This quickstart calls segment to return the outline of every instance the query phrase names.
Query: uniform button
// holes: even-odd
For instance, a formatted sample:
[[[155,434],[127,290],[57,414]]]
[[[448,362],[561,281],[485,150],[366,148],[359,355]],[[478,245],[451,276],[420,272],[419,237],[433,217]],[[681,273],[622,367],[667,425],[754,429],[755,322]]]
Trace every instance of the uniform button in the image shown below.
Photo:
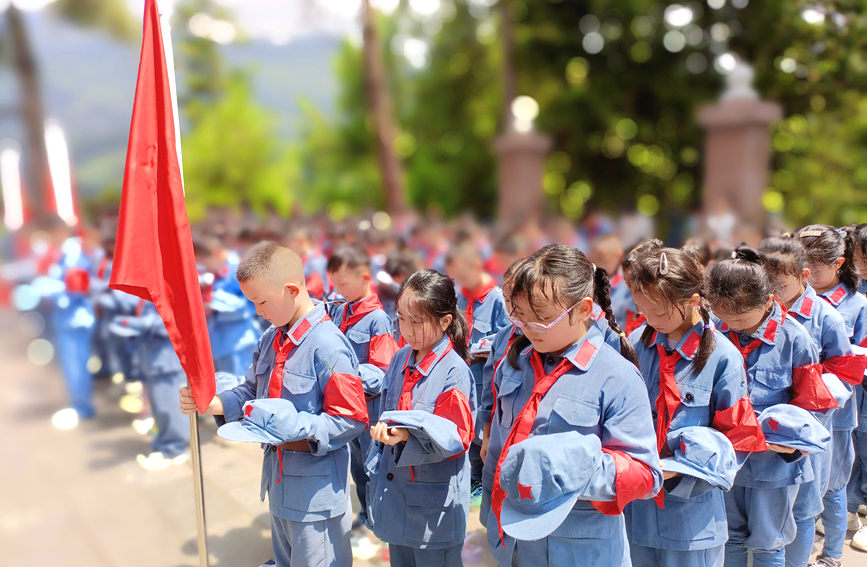
[[[694,400],[694,396],[691,392],[687,392],[685,396],[685,400],[688,402],[692,402]]]
[[[387,480],[392,481],[394,477],[393,473],[388,473],[386,476]]]

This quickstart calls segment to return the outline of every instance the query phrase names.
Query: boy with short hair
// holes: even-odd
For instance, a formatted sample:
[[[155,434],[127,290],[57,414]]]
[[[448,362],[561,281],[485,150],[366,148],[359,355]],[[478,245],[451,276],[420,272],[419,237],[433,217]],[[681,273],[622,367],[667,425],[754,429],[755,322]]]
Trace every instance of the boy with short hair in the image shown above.
[[[359,371],[367,404],[369,422],[377,423],[380,411],[380,398],[384,374],[397,348],[392,336],[393,330],[391,321],[373,290],[371,280],[370,258],[365,250],[357,246],[341,245],[328,260],[328,273],[334,284],[336,290],[347,302],[336,305],[330,309],[332,319],[349,341],[359,361]],[[350,469],[361,507],[360,513],[355,525],[367,524],[367,504],[366,495],[368,478],[364,465],[371,441],[369,432],[364,432],[350,442]]]
[[[307,438],[265,446],[261,497],[268,493],[272,519],[272,542],[277,566],[352,565],[349,537],[351,510],[348,492],[349,451],[347,444],[367,427],[368,421],[362,384],[357,372],[357,360],[350,344],[329,319],[324,304],[314,304],[307,291],[301,259],[293,251],[271,242],[263,242],[254,247],[238,267],[237,275],[242,291],[254,304],[258,313],[272,324],[259,341],[243,384],[215,396],[205,414],[225,416],[228,421],[242,420],[258,398],[280,398],[290,401],[293,409],[284,415],[276,414],[273,419],[290,421],[295,428],[306,432]],[[196,407],[189,388],[181,388],[181,407],[185,413],[195,413]]]

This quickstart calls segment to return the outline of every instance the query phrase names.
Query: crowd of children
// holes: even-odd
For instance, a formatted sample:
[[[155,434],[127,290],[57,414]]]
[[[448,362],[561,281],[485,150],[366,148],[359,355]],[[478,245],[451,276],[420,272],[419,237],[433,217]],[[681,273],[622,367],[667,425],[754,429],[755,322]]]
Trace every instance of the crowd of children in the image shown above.
[[[269,497],[275,565],[351,565],[350,532],[363,524],[388,546],[392,566],[460,565],[469,514],[477,510],[497,565],[728,566],[840,566],[846,530],[854,530],[852,546],[867,552],[867,529],[860,526],[867,499],[867,403],[863,397],[867,350],[867,225],[838,228],[817,224],[728,249],[695,241],[676,249],[649,237],[624,250],[613,226],[566,234],[558,222],[556,236],[531,223],[495,239],[473,222],[425,223],[386,230],[367,220],[348,226],[296,219],[290,225],[232,231],[226,218],[195,231],[194,242],[217,377],[217,395],[205,413],[216,416],[222,437],[264,444],[261,498]],[[34,280],[67,383],[71,407],[55,416],[59,427],[93,417],[92,374],[105,374],[127,384],[141,382],[155,431],[151,452],[138,457],[143,468],[157,470],[186,461],[189,431],[183,414],[197,411],[182,370],[154,306],[108,288],[112,250],[110,225],[100,247],[91,233],[61,239],[43,251],[44,274]],[[351,479],[362,508],[354,517],[350,505]],[[816,532],[824,534],[823,548],[812,558]]]

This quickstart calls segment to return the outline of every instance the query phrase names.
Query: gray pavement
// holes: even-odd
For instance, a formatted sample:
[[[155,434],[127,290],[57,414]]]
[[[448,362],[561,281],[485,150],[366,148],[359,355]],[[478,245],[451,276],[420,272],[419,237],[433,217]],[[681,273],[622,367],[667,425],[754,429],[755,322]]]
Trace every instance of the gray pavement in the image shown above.
[[[0,385],[0,543],[0,566],[16,567],[33,565],[131,567],[198,566],[191,466],[187,464],[158,472],[145,472],[135,463],[135,454],[148,452],[149,439],[134,432],[130,424],[134,417],[118,407],[121,389],[104,380],[96,383],[97,418],[69,431],[57,431],[49,424],[52,413],[65,406],[65,392],[57,365],[35,366],[24,356],[30,339],[18,332],[18,315],[0,310]],[[212,419],[201,419],[203,473],[211,563],[213,567],[255,567],[271,557],[268,506],[258,500],[261,454],[257,445],[227,442],[217,437]],[[471,511],[469,534],[464,556],[466,565],[493,565],[475,509]],[[387,550],[368,532],[354,533],[357,566],[387,566]],[[843,563],[848,567],[867,567],[867,554],[850,549],[847,541]]]

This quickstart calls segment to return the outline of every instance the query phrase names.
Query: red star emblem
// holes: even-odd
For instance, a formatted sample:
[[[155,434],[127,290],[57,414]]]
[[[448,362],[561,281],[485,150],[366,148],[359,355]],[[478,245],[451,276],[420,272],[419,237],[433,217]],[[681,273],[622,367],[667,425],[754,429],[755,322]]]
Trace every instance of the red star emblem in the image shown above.
[[[532,487],[523,485],[519,481],[518,488],[521,500],[528,499],[533,500],[532,491]]]
[[[772,431],[778,431],[779,429],[779,424],[775,419],[770,419],[769,418],[768,423]]]
[[[681,451],[685,456],[686,451],[686,447],[683,439],[681,437],[680,444]]]
[[[244,413],[245,417],[250,417],[252,413],[254,408],[251,404],[247,404],[244,409]]]

